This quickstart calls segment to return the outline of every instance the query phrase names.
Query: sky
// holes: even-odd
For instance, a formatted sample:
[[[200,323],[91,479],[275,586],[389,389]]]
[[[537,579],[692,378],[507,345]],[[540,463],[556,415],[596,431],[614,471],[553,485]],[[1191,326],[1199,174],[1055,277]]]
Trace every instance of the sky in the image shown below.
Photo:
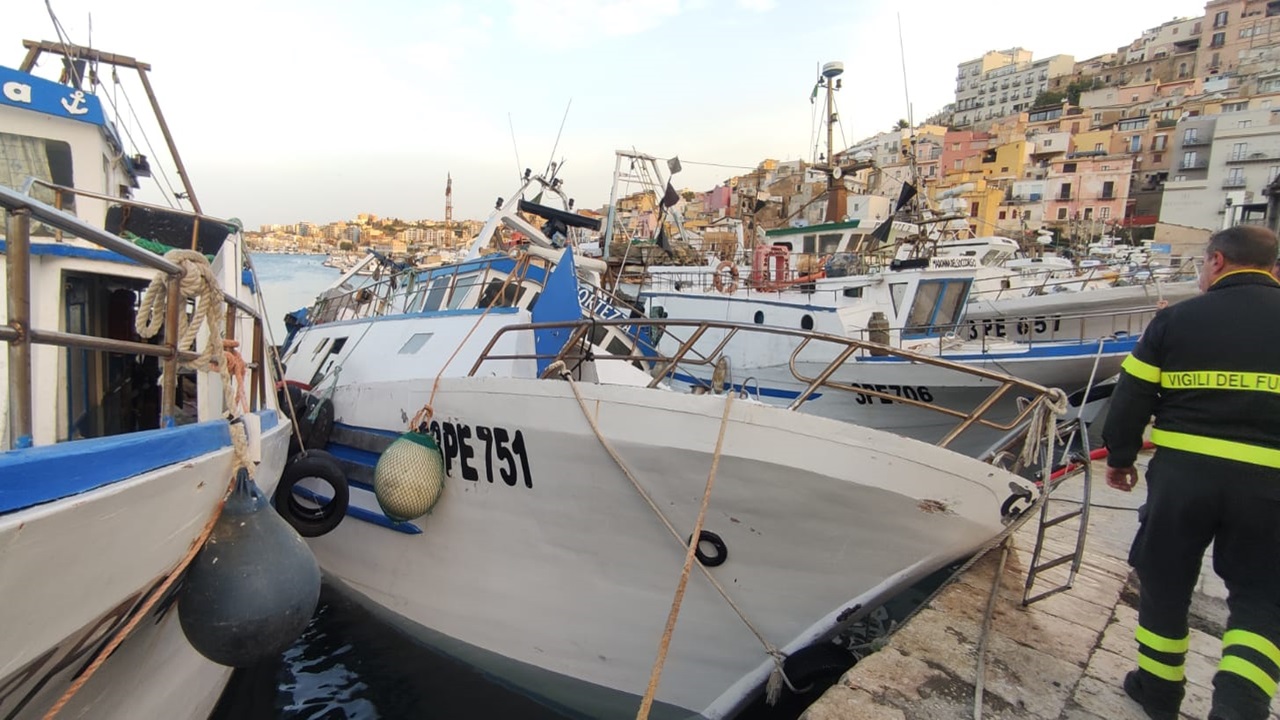
[[[673,184],[704,191],[764,159],[812,159],[815,106],[808,100],[822,62],[844,62],[843,89],[837,93],[837,149],[885,129],[907,115],[907,96],[917,123],[953,100],[957,64],[991,50],[1022,46],[1040,58],[1064,52],[1082,60],[1126,45],[1147,29],[1179,16],[1201,16],[1204,0],[1140,3],[1079,0],[1068,5],[1010,0],[917,0],[907,5],[880,0],[594,0],[222,0],[205,4],[166,0],[50,0],[69,40],[151,63],[151,80],[205,213],[242,219],[249,228],[268,223],[331,222],[364,213],[412,219],[443,217],[446,173],[453,175],[454,219],[485,217],[497,199],[515,191],[522,168],[542,171],[550,160],[563,161],[564,188],[580,208],[597,208],[608,202],[615,149],[627,148],[684,162]],[[22,39],[57,39],[45,0],[7,0],[0,35],[0,65],[16,67],[23,57]],[[159,132],[147,121],[135,126],[123,98],[142,114],[146,96],[124,75],[115,100],[142,151],[178,182]],[[137,197],[160,202],[163,180],[145,181]],[[57,71],[47,58],[40,74]]]

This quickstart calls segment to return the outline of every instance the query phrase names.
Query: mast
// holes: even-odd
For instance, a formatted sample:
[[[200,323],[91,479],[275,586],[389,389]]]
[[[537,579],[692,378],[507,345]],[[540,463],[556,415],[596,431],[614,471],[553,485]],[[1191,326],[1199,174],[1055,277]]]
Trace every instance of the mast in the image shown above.
[[[824,169],[827,175],[827,193],[828,199],[825,222],[835,222],[839,220],[843,196],[837,183],[842,174],[841,169],[836,165],[834,157],[834,127],[838,120],[838,115],[835,110],[834,99],[834,92],[842,87],[842,83],[838,78],[843,72],[843,64],[837,61],[823,64],[818,85],[826,89],[826,123],[827,127],[826,150],[826,164]]]
[[[447,173],[447,180],[445,194],[445,221],[446,241],[448,248],[454,245],[452,231],[452,188],[451,173]]]
[[[141,62],[132,57],[104,52],[72,44],[56,43],[46,41],[40,42],[26,40],[22,41],[28,52],[19,68],[23,72],[30,72],[42,52],[64,57],[69,61],[83,59],[136,70],[169,150],[185,190],[185,194],[195,213],[202,213],[201,207],[197,199],[189,177],[151,85],[147,73],[152,67],[147,63]]]

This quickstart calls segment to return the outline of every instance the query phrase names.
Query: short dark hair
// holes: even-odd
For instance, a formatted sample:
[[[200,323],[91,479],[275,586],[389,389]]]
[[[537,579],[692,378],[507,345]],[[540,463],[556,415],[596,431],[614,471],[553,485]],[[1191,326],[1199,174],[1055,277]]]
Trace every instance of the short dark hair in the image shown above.
[[[1278,261],[1278,242],[1276,233],[1261,226],[1249,225],[1239,225],[1213,233],[1210,237],[1206,249],[1206,255],[1219,251],[1228,263],[1248,267],[1271,269]]]

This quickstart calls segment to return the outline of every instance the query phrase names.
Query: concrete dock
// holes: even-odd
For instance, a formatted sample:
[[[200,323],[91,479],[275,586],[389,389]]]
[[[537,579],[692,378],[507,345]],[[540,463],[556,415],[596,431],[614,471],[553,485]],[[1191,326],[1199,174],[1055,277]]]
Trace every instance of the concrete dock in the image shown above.
[[[982,717],[991,719],[1080,720],[1146,720],[1146,714],[1120,690],[1124,674],[1136,667],[1137,587],[1126,558],[1137,523],[1136,509],[1145,501],[1145,465],[1150,455],[1145,453],[1138,462],[1143,479],[1131,494],[1115,491],[1105,485],[1105,460],[1093,465],[1093,503],[1083,564],[1072,589],[1023,608],[1020,601],[1035,540],[1037,519],[1029,521],[1015,534],[1002,576],[986,642]],[[1000,554],[997,548],[973,566],[888,639],[886,646],[855,665],[802,715],[800,720],[957,720],[973,718],[979,637]],[[1184,718],[1205,719],[1210,709],[1212,681],[1220,655],[1220,637],[1226,621],[1225,586],[1212,570],[1208,553],[1192,609],[1187,694],[1181,710]],[[1043,561],[1073,551],[1076,521],[1050,528]],[[1082,473],[1055,490],[1049,517],[1066,512],[1082,495]],[[1060,585],[1067,574],[1065,566],[1041,574],[1036,590]]]

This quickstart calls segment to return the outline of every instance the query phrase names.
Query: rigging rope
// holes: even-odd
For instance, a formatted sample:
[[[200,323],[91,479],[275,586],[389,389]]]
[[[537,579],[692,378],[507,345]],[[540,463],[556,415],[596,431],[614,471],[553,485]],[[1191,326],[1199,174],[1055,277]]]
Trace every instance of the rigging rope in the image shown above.
[[[700,506],[686,551],[681,574],[659,646],[658,655],[651,670],[650,681],[637,714],[637,720],[647,720],[658,687],[670,644],[682,605],[689,577],[699,544],[713,486],[717,474],[732,405],[735,393],[730,392],[726,394],[725,403],[711,465]]]
[[[557,361],[548,366],[547,373],[558,370],[562,378],[567,380],[585,418],[599,442],[642,498],[683,549],[690,545],[684,539],[635,476],[602,432],[563,361]],[[775,665],[775,670],[771,673],[766,690],[766,699],[772,704],[776,699],[783,683],[794,692],[799,692],[786,675],[783,664],[787,656],[765,638],[761,632],[749,619],[720,583],[701,562],[696,566],[716,591],[763,646]]]

